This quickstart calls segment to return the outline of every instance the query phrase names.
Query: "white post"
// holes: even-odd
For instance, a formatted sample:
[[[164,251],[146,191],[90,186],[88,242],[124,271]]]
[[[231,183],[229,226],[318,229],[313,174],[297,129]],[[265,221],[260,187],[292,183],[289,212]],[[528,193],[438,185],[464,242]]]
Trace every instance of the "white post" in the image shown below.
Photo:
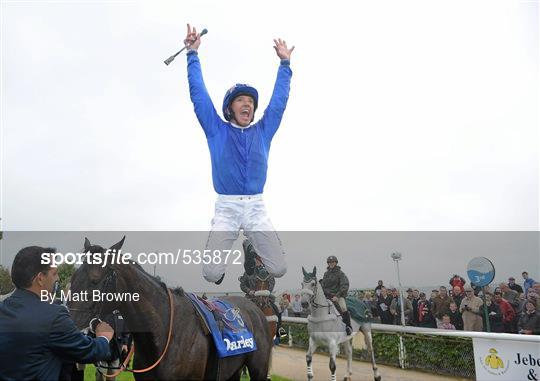
[[[403,342],[403,338],[401,333],[399,333],[399,358],[400,368],[405,369],[405,350]]]
[[[399,290],[400,303],[401,315],[401,325],[405,326],[404,306],[403,299],[403,292],[400,277],[399,264],[399,260],[395,260],[397,271],[398,280]]]
[[[288,334],[288,343],[289,347],[292,347],[293,345],[293,337],[292,339],[291,329],[289,325]]]
[[[399,291],[400,310],[401,314],[401,325],[405,327],[404,305],[403,300],[402,287],[400,277],[399,265],[399,261],[402,257],[401,253],[395,252],[390,255],[394,261],[396,265],[396,269],[398,281]],[[403,338],[401,334],[399,334],[399,360],[400,366],[403,370],[405,367],[405,357],[406,357],[404,344],[403,343]]]

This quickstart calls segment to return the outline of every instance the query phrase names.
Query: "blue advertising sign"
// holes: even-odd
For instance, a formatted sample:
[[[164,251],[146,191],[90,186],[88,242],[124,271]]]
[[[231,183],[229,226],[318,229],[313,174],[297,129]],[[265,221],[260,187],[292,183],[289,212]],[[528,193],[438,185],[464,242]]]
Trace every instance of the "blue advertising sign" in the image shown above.
[[[478,286],[483,287],[489,285],[493,280],[495,276],[495,269],[493,263],[488,259],[484,257],[474,257],[469,263],[467,269],[467,274],[471,282]]]

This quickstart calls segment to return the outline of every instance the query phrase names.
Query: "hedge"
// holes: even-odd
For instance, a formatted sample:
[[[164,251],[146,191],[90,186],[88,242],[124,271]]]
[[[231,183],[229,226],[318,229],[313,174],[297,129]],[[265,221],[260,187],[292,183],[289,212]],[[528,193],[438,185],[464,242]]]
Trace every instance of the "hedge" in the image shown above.
[[[471,338],[454,338],[428,335],[402,334],[406,355],[405,368],[421,370],[433,373],[475,379],[475,374],[472,342]],[[399,366],[399,334],[377,332],[373,331],[373,337],[375,357],[377,363],[395,366]],[[289,328],[293,339],[293,347],[307,348],[309,341],[306,324],[284,323],[284,327],[289,333]],[[360,350],[354,349],[353,358],[357,360],[368,361],[367,349]],[[288,337],[282,339],[282,345],[288,345]],[[326,348],[318,348],[325,353]]]

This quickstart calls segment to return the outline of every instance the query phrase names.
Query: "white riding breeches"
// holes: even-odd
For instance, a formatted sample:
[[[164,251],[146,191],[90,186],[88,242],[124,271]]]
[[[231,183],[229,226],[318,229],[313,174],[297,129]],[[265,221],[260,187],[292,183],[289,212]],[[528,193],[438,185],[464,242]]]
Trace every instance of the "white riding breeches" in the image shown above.
[[[261,195],[219,195],[215,204],[215,214],[212,220],[212,226],[205,249],[223,251],[230,250],[239,236],[239,231],[242,229],[270,274],[275,277],[282,277],[286,272],[285,257],[280,240],[269,218]],[[210,282],[217,282],[224,273],[227,265],[226,261],[222,260],[217,263],[211,262],[203,265],[203,277]]]

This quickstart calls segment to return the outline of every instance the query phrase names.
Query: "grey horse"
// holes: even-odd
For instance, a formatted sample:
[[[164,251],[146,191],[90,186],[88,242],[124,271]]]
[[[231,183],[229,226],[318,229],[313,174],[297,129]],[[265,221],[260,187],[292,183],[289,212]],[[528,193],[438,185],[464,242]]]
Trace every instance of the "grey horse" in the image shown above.
[[[311,313],[308,317],[309,346],[306,356],[308,380],[312,380],[314,376],[311,363],[313,354],[318,347],[325,347],[329,348],[330,358],[329,366],[331,373],[331,381],[336,381],[336,356],[339,350],[339,344],[343,345],[347,359],[347,370],[344,380],[349,381],[352,375],[352,338],[359,329],[364,335],[365,342],[371,362],[375,381],[380,381],[381,377],[376,365],[372,342],[371,325],[369,308],[359,301],[352,301],[347,297],[347,304],[351,303],[350,311],[353,318],[352,322],[354,331],[350,337],[346,335],[345,326],[332,302],[325,297],[322,287],[316,278],[316,266],[310,274],[302,267],[303,274],[302,289],[302,303],[310,305]]]

